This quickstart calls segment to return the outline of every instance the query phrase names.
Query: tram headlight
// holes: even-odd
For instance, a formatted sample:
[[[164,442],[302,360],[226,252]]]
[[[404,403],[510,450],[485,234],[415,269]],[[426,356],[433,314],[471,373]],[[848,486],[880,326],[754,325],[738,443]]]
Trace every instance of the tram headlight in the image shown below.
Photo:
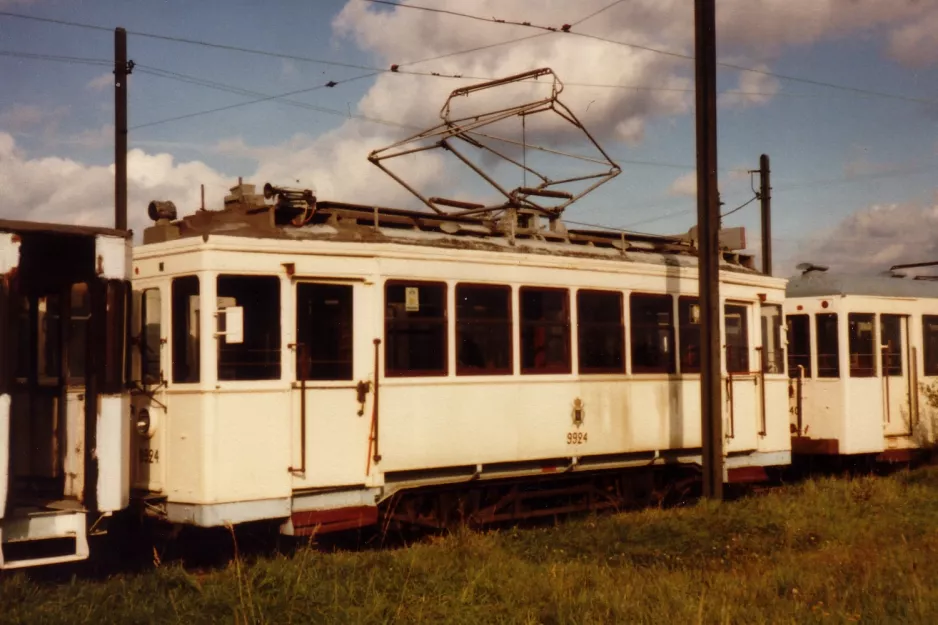
[[[143,436],[147,436],[150,434],[151,420],[149,412],[145,407],[138,412],[136,420],[136,428],[139,435]]]

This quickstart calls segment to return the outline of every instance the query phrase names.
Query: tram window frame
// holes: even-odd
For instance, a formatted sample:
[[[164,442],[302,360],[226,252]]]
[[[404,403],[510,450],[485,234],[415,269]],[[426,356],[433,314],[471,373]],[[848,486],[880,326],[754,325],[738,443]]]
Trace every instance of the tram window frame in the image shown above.
[[[761,304],[760,309],[760,324],[762,343],[761,358],[762,372],[769,374],[784,374],[786,361],[785,356],[785,350],[782,340],[783,310],[781,304]],[[774,346],[774,350],[769,348]]]
[[[789,377],[794,378],[800,377],[800,366],[804,368],[804,378],[811,378],[813,374],[812,363],[811,333],[812,331],[811,316],[806,313],[785,315],[785,323],[787,330],[787,340],[789,347],[787,351],[787,364]],[[803,345],[796,345],[802,342],[802,337],[798,334],[798,330],[804,330]],[[801,327],[796,331],[796,323]]]
[[[878,377],[877,363],[879,359],[876,353],[876,313],[848,313],[848,352],[850,377],[861,378]],[[861,337],[858,333],[860,323],[868,323],[870,335],[868,339]],[[861,341],[868,344],[868,353],[860,353],[859,350],[864,348],[859,344]],[[868,364],[863,366],[862,358],[868,359]]]
[[[89,284],[85,282],[71,284],[68,296],[69,300],[68,313],[68,332],[65,356],[66,360],[66,366],[67,384],[71,386],[84,385],[87,374],[88,339],[92,328],[92,312],[93,306],[92,291]],[[110,353],[107,347],[104,353]]]
[[[699,374],[701,370],[701,334],[699,298],[694,296],[678,296],[678,320],[679,370],[681,374]],[[696,305],[696,320],[693,313]]]
[[[659,294],[639,292],[632,292],[629,298],[631,350],[630,357],[632,374],[676,374],[676,362],[674,346],[675,328],[673,296],[669,294]],[[649,348],[645,355],[655,356],[641,361],[642,356],[635,348],[644,344]],[[648,317],[649,313],[655,316],[656,322],[640,317]],[[666,322],[661,324],[661,315],[666,315]]]
[[[923,362],[924,366],[923,373],[926,377],[938,376],[938,315],[922,315],[923,349]]]
[[[384,357],[386,377],[439,377],[448,375],[448,284],[439,281],[395,279],[386,281],[384,291],[385,329],[385,342]],[[412,297],[408,303],[408,288],[416,288],[416,302]],[[419,350],[422,344],[425,348],[429,342],[429,347],[422,356]],[[423,332],[423,336],[414,333],[414,327]],[[435,311],[434,315],[425,315],[425,311]],[[411,349],[416,344],[418,351]],[[433,294],[432,299],[424,296]]]
[[[817,354],[817,378],[841,378],[839,344],[839,320],[838,313],[815,313],[816,346]],[[827,365],[822,367],[822,356],[826,357],[833,356],[834,366]],[[830,331],[832,319],[833,332]]]
[[[880,314],[880,333],[879,345],[892,346],[892,338],[897,344],[897,352],[880,349],[881,355],[881,370],[884,377],[903,377],[905,351],[902,340],[902,321],[903,315],[893,314]],[[890,326],[894,320],[895,326],[887,329],[887,319]]]
[[[281,281],[278,276],[267,274],[219,274],[216,278],[216,308],[221,311],[227,299],[234,299],[233,305],[243,308],[243,340],[239,343],[227,343],[223,334],[216,342],[217,364],[217,380],[222,381],[255,381],[280,380],[282,372],[282,348]],[[224,331],[223,323],[226,317],[219,314],[219,333]]]
[[[750,366],[749,315],[750,305],[739,302],[725,302],[724,307],[724,336],[725,340],[724,353],[726,372],[730,374],[750,374]],[[729,321],[733,315],[739,315],[739,333],[731,336]]]
[[[513,371],[513,358],[512,331],[513,321],[512,290],[509,285],[470,283],[456,283],[455,288],[455,316],[456,372],[457,376],[476,375],[511,375]],[[477,359],[483,364],[470,364],[473,358]]]
[[[625,342],[624,299],[622,292],[616,291],[592,289],[580,289],[576,293],[577,313],[578,362],[578,371],[582,374],[622,374],[626,373]]]
[[[162,363],[162,293],[159,287],[144,288],[140,293],[140,303],[141,307],[140,322],[141,326],[138,343],[138,348],[140,363],[140,373],[141,383],[145,385],[158,384],[163,380]],[[155,304],[148,299],[153,292],[156,296]],[[150,314],[155,309],[155,322]],[[151,369],[155,362],[155,372]]]
[[[104,301],[104,352],[101,390],[106,393],[118,393],[125,387],[126,361],[127,352],[125,342],[127,334],[128,313],[127,296],[128,284],[120,280],[108,280],[105,286],[103,295]]]
[[[551,374],[568,374],[572,372],[570,290],[565,288],[521,286],[519,290],[519,338],[521,358],[521,375]],[[543,329],[543,343],[538,337],[539,329]],[[559,295],[560,299],[554,302],[545,301]],[[533,296],[541,295],[541,301],[536,303]],[[533,316],[538,308],[541,314],[537,317]],[[545,356],[542,362],[538,360],[541,353]],[[560,358],[555,350],[560,347]]]
[[[177,383],[198,383],[201,379],[201,333],[200,329],[201,291],[200,277],[196,274],[173,278],[171,284],[172,382]],[[196,308],[192,310],[193,298],[195,298]]]
[[[296,350],[295,358],[297,379],[321,381],[348,381],[354,378],[354,318],[355,288],[352,284],[331,283],[299,282],[296,286],[296,341],[302,348]],[[309,306],[304,310],[304,303]]]

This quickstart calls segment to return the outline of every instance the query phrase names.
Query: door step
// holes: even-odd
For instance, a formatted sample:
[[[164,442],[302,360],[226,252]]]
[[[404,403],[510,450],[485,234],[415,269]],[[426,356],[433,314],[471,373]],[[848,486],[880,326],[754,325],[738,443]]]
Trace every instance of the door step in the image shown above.
[[[78,561],[87,559],[89,555],[86,525],[86,513],[82,510],[47,510],[25,512],[14,509],[11,514],[0,520],[0,569],[11,569]]]

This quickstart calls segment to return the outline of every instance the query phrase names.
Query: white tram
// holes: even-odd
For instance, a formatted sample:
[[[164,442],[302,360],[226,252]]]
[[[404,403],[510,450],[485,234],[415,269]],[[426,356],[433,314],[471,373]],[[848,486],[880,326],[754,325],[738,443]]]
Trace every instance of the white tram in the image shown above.
[[[117,230],[0,220],[0,465],[0,570],[84,559],[88,556],[88,533],[103,531],[108,518],[128,505],[130,494],[130,430],[126,331],[130,289],[129,275],[131,258],[129,234]]]
[[[134,395],[133,489],[146,511],[170,522],[204,527],[276,519],[288,535],[372,525],[381,515],[434,525],[445,512],[401,508],[404,495],[431,491],[452,493],[490,483],[502,485],[496,502],[475,500],[469,512],[491,520],[507,518],[522,509],[526,486],[545,476],[627,476],[666,466],[693,467],[700,464],[699,340],[696,257],[691,242],[670,238],[565,229],[558,219],[545,229],[534,216],[509,213],[510,223],[330,202],[297,207],[296,199],[269,204],[246,183],[234,188],[221,211],[198,211],[177,221],[172,203],[151,202],[152,225],[134,250],[133,271],[139,349],[134,359],[140,390]],[[781,330],[785,281],[759,274],[749,257],[726,251],[722,256],[726,481],[744,480],[790,462],[789,415]],[[565,485],[546,492],[564,496],[581,492],[592,503],[606,495]],[[568,502],[545,510],[572,509]]]
[[[938,408],[929,401],[929,389],[938,382],[938,286],[937,282],[889,276],[865,276],[828,273],[824,267],[807,266],[804,273],[788,282],[785,309],[788,332],[788,369],[791,376],[792,451],[794,455],[822,457],[870,456],[887,461],[906,461],[913,450],[923,449],[934,443]]]

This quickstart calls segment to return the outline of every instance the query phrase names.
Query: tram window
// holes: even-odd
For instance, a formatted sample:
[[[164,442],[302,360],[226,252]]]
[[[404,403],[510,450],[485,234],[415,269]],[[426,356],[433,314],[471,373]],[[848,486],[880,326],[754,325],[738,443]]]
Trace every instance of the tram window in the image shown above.
[[[675,360],[673,346],[674,331],[673,316],[673,301],[671,295],[660,295],[633,293],[630,297],[631,341],[632,373],[675,373]]]
[[[300,347],[296,353],[296,367],[298,379],[305,374],[307,380],[353,380],[353,285],[301,283],[296,286],[297,301],[296,336]]]
[[[126,351],[125,339],[127,332],[126,322],[127,302],[127,286],[124,282],[117,280],[109,280],[106,285],[105,302],[105,324],[103,372],[103,384],[101,390],[107,393],[116,393],[121,391],[124,385],[126,369]]]
[[[699,373],[701,365],[700,353],[701,343],[700,309],[698,298],[687,296],[680,296],[678,303],[680,358],[680,373]]]
[[[67,352],[67,370],[70,385],[82,384],[86,374],[87,342],[91,313],[91,297],[87,283],[72,284],[70,295],[69,326]]]
[[[924,364],[924,376],[938,376],[938,315],[922,315],[923,328]]]
[[[569,293],[566,289],[520,287],[520,326],[521,372],[525,374],[571,373]]]
[[[620,292],[581,290],[577,293],[579,373],[625,373],[623,305],[623,296]]]
[[[33,365],[33,353],[31,331],[30,332],[33,303],[33,299],[23,296],[14,296],[13,304],[14,310],[10,313],[13,318],[15,338],[18,347],[14,350],[12,367],[14,378],[20,382],[26,382],[30,376]]]
[[[903,372],[902,362],[903,358],[901,316],[890,314],[882,314],[880,318],[880,342],[882,346],[881,352],[882,370],[884,376],[902,376]]]
[[[849,313],[848,318],[849,364],[851,377],[873,377],[877,376],[875,338],[874,333],[875,315],[871,313]]]
[[[838,317],[836,313],[822,313],[816,315],[818,378],[840,378],[839,357]]]
[[[414,281],[388,281],[385,287],[385,376],[442,376],[447,374],[447,308],[445,283]]]
[[[161,294],[159,288],[151,288],[143,291],[141,299],[142,305],[141,316],[143,327],[139,343],[141,357],[142,379],[143,384],[158,384],[161,380],[161,338],[162,334],[161,319]]]
[[[5,394],[9,393],[9,386],[11,382],[9,366],[11,362],[10,354],[14,351],[9,338],[11,327],[8,317],[10,302],[5,280],[0,280],[0,350],[4,351],[0,355],[0,394]]]
[[[807,314],[787,315],[786,322],[788,329],[788,341],[789,345],[788,356],[788,365],[789,377],[796,378],[801,376],[801,370],[803,369],[805,377],[812,377],[810,327],[810,319]]]
[[[194,275],[173,279],[171,288],[172,310],[172,373],[173,383],[194,383],[200,380],[199,285],[199,277]]]
[[[38,355],[39,359],[38,376],[40,383],[57,383],[60,377],[61,349],[60,341],[61,333],[61,298],[57,295],[38,297]]]
[[[726,344],[725,348],[726,366],[727,373],[749,373],[748,310],[748,306],[727,303],[724,309],[724,320]]]
[[[456,287],[456,347],[457,375],[490,374],[512,374],[512,348],[511,331],[512,325],[511,290],[508,286],[459,284]]]
[[[217,279],[218,309],[230,306],[243,307],[243,343],[228,344],[222,337],[218,342],[218,380],[264,380],[281,379],[281,340],[280,279],[275,276],[220,275]]]
[[[781,338],[782,310],[780,305],[763,304],[761,308],[762,356],[762,369],[764,373],[784,373],[784,351]]]

